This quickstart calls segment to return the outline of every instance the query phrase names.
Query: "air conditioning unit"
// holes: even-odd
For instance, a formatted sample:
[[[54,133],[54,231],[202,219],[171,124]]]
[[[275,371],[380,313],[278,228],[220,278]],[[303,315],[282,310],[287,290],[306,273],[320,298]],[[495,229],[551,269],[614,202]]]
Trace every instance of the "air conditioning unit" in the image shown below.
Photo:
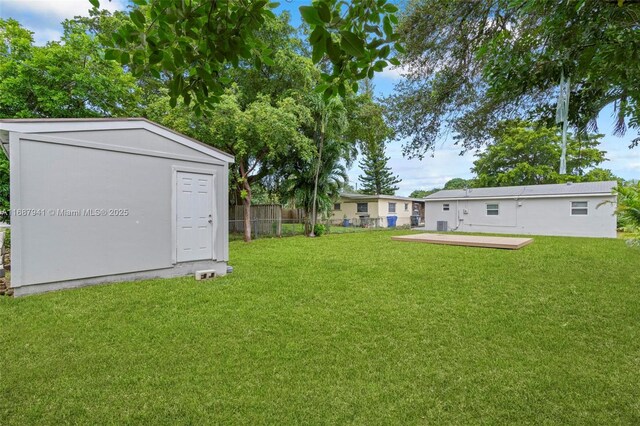
[[[448,231],[448,222],[446,221],[437,221],[437,231],[441,231],[445,232]]]

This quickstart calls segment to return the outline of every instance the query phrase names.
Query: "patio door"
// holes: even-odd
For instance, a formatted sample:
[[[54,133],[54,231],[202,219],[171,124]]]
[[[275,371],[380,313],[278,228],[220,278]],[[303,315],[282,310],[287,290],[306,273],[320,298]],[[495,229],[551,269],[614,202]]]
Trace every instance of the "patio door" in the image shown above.
[[[176,246],[177,254],[176,258],[178,262],[201,260],[213,258],[214,213],[213,208],[213,175],[196,173],[177,172],[176,181]]]

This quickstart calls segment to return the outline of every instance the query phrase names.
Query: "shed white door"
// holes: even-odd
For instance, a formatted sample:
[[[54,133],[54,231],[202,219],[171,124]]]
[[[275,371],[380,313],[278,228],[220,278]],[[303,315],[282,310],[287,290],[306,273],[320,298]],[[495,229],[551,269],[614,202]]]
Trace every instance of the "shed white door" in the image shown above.
[[[176,210],[177,216],[176,225],[177,261],[180,262],[207,259],[213,259],[214,214],[213,209],[213,176],[205,174],[177,172],[177,185]]]

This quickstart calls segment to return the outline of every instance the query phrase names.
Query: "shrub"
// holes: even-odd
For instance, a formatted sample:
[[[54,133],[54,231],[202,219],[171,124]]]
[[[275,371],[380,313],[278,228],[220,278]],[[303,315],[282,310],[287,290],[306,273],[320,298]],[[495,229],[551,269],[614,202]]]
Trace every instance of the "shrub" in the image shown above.
[[[326,233],[326,226],[323,224],[316,224],[314,227],[314,232],[315,236],[321,236]]]
[[[637,246],[640,245],[640,182],[629,184],[622,186],[618,186],[615,191],[618,199],[616,212],[621,223],[624,224],[624,231],[632,233],[632,239],[629,243],[633,246]]]

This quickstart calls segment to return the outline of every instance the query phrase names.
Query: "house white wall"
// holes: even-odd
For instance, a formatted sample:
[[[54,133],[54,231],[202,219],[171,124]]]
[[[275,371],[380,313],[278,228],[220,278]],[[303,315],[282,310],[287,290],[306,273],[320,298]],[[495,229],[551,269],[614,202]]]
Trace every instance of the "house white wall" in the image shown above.
[[[218,275],[225,275],[228,256],[228,163],[144,129],[106,130],[97,131],[43,132],[36,134],[10,133],[11,193],[12,209],[44,209],[43,214],[12,216],[12,286],[18,295],[97,283],[132,279],[186,275],[202,269],[215,269]],[[213,258],[183,263],[176,263],[175,196],[175,176],[178,171],[189,171],[214,175],[213,237]],[[126,209],[129,214],[121,216],[63,216],[59,212],[65,210],[73,211],[84,209]]]
[[[573,196],[568,197],[510,198],[499,199],[433,200],[426,200],[426,230],[437,230],[437,221],[447,221],[449,230],[455,230],[461,232],[475,232],[546,235],[616,238],[616,231],[615,201],[615,196]],[[588,205],[588,215],[571,215],[571,201],[586,201]],[[487,215],[487,204],[499,204],[499,215],[494,216]],[[449,204],[449,211],[443,211],[443,204]]]

